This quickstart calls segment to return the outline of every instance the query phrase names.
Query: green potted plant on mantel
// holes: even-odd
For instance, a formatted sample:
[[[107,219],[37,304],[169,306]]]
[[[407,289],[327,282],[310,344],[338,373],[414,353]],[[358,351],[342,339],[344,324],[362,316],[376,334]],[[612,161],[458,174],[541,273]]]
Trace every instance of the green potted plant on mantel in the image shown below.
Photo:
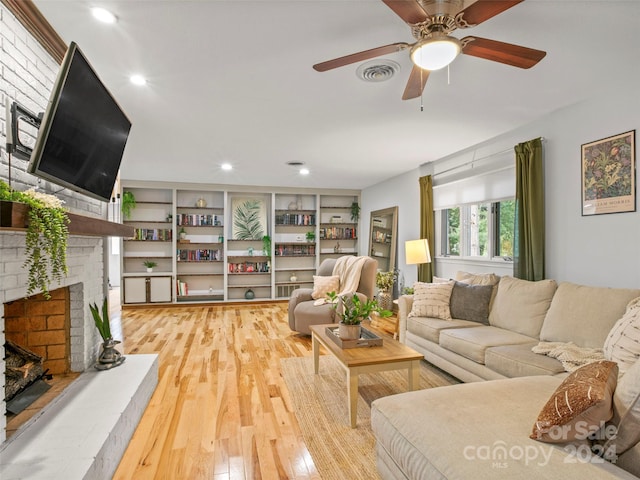
[[[151,273],[153,272],[153,268],[157,266],[157,262],[150,260],[145,260],[143,263],[147,270],[147,273]]]
[[[0,180],[0,200],[23,203],[29,206],[27,230],[25,241],[25,260],[23,266],[28,269],[27,296],[40,290],[45,298],[50,299],[49,286],[54,280],[61,281],[68,271],[66,257],[69,218],[65,210],[62,206],[64,202],[52,195],[36,192],[33,188],[23,192],[14,191],[5,182]]]
[[[345,295],[339,295],[334,291],[327,293],[327,297],[331,303],[336,313],[340,318],[338,333],[341,339],[359,339],[361,336],[361,322],[369,318],[372,313],[376,313],[383,318],[391,316],[392,312],[381,308],[375,299],[370,299],[362,300],[356,293]]]

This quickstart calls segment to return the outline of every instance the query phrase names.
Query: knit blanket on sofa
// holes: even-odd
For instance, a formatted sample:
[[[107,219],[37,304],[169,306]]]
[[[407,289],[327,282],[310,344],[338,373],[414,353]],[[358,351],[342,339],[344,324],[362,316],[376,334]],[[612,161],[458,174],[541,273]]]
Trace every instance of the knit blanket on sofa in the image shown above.
[[[533,353],[542,354],[559,360],[567,372],[572,372],[584,365],[590,363],[604,359],[603,349],[580,347],[571,342],[567,343],[559,342],[541,342],[532,348]]]

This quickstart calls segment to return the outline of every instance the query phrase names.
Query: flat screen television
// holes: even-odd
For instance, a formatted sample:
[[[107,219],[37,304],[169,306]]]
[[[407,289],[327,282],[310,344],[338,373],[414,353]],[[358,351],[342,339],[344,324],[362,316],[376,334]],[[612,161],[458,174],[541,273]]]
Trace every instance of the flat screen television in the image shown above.
[[[105,202],[110,200],[131,126],[131,122],[99,78],[77,45],[72,41],[65,55],[44,114],[30,160],[28,170],[35,175]]]

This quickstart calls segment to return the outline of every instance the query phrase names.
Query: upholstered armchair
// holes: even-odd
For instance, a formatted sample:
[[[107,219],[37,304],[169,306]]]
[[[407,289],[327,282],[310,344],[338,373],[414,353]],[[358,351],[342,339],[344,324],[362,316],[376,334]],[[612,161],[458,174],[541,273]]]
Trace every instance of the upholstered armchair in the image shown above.
[[[293,291],[289,300],[288,309],[289,324],[291,329],[303,334],[310,335],[310,326],[319,324],[336,323],[336,317],[335,312],[330,303],[325,303],[321,305],[315,305],[315,301],[312,297],[313,288],[300,288]],[[378,263],[375,259],[368,257],[364,260],[360,274],[360,278],[356,292],[363,298],[372,299],[375,291],[375,282]],[[332,276],[337,259],[325,259],[317,269],[316,275],[323,277]]]

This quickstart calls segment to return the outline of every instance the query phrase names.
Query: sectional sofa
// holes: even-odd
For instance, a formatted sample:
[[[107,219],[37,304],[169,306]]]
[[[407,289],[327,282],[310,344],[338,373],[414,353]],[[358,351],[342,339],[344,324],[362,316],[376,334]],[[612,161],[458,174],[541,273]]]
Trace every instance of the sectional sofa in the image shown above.
[[[399,340],[422,353],[426,360],[468,383],[401,394],[379,399],[372,403],[371,422],[375,437],[379,471],[384,479],[581,478],[639,478],[640,474],[640,364],[636,360],[640,352],[626,336],[619,325],[627,318],[625,328],[640,327],[640,301],[632,301],[640,296],[640,290],[592,287],[548,280],[533,282],[492,275],[474,275],[458,272],[449,297],[449,309],[443,314],[433,295],[402,296],[399,300]],[[624,362],[602,362],[616,367],[609,377],[609,404],[597,403],[614,418],[588,427],[593,438],[559,438],[550,443],[530,438],[532,427],[551,398],[575,378],[566,371],[597,359],[606,343],[605,356],[616,348],[610,339],[616,329]],[[533,349],[545,351],[560,358],[534,352]],[[446,312],[458,314],[464,318],[447,317]]]

